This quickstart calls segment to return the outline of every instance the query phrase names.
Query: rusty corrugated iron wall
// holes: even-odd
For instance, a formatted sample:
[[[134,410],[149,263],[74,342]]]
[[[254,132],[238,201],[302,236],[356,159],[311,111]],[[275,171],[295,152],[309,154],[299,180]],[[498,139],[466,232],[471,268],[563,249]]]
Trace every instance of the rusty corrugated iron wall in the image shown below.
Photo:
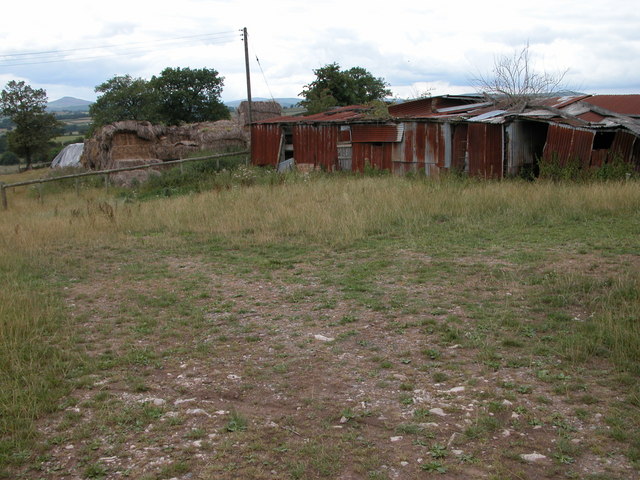
[[[564,126],[552,123],[549,127],[543,153],[543,158],[550,162],[555,156],[562,166],[574,159],[578,159],[581,165],[586,168],[590,166],[593,142],[595,135],[595,131]]]
[[[262,166],[267,165],[278,166],[281,145],[283,132],[282,126],[278,124],[259,124],[251,126],[251,164]]]
[[[402,142],[393,144],[392,151],[392,157],[393,163],[392,172],[402,174],[410,172],[424,172],[425,165],[426,143],[426,135],[427,127],[425,123],[411,122],[404,123],[404,134]]]
[[[326,171],[332,171],[336,169],[338,165],[338,151],[339,125],[294,125],[292,130],[293,148],[293,157],[297,163],[310,163],[315,165]]]
[[[477,176],[487,178],[502,178],[503,150],[503,140],[502,125],[483,123],[469,123],[468,128],[467,142],[468,158],[468,173],[473,176]]]
[[[431,172],[435,172],[445,167],[446,149],[447,140],[446,135],[450,131],[446,124],[436,123],[428,123],[426,131],[426,149],[425,162],[430,171]]]
[[[634,145],[640,142],[636,136],[630,133],[622,131],[617,131],[610,149],[610,153],[608,157],[608,161],[612,161],[619,157],[622,161],[630,163],[636,163],[640,161],[640,158],[634,158]]]
[[[393,166],[392,157],[394,143],[352,143],[352,171],[363,172],[365,165],[382,170],[387,170],[391,171]]]
[[[453,131],[452,148],[451,169],[459,171],[465,171],[467,168],[467,146],[468,124],[464,123],[452,124]]]

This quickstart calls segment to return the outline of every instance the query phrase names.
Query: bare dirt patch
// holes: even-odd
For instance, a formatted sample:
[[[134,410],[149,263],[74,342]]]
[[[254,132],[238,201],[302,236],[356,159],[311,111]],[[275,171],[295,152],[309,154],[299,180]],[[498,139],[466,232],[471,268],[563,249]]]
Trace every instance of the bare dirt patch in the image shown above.
[[[624,387],[611,380],[616,374],[606,362],[568,366],[556,353],[557,342],[548,318],[555,310],[538,306],[541,286],[532,280],[548,270],[579,271],[587,264],[602,274],[602,259],[575,256],[555,266],[528,273],[511,261],[481,257],[437,260],[404,249],[389,260],[375,253],[301,254],[289,262],[254,264],[255,257],[226,262],[200,254],[163,256],[142,251],[136,259],[122,251],[100,259],[106,263],[66,290],[70,310],[78,323],[78,335],[93,365],[77,377],[75,389],[56,412],[39,422],[44,441],[38,459],[17,475],[27,478],[230,478],[270,479],[291,478],[382,479],[443,478],[638,478],[638,471],[626,455],[625,439],[612,435],[611,411],[625,396]],[[635,256],[606,267],[607,271],[638,260]]]

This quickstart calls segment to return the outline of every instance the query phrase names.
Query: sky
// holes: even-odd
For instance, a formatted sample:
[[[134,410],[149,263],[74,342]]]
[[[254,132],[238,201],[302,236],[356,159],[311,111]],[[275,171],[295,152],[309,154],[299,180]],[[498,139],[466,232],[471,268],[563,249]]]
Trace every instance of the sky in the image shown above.
[[[245,60],[241,29],[248,28],[252,97],[296,97],[315,78],[313,70],[336,61],[344,70],[359,65],[387,82],[396,98],[413,98],[428,93],[432,95],[475,93],[474,78],[490,76],[497,58],[513,54],[528,45],[532,64],[538,71],[556,74],[564,73],[563,88],[586,93],[640,93],[640,0],[533,1],[327,0],[308,2],[301,0],[182,0],[174,2],[138,0],[99,2],[68,0],[60,2],[26,0],[4,4],[0,24],[0,88],[11,80],[23,80],[33,87],[46,89],[50,101],[66,96],[96,100],[95,87],[118,74],[149,79],[167,67],[213,68],[224,78],[223,101],[246,99]]]

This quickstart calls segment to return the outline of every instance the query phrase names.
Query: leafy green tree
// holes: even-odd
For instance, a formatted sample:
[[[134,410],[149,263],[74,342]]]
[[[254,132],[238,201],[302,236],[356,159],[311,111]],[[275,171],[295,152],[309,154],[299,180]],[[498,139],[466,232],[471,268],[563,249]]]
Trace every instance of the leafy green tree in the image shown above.
[[[93,118],[92,129],[118,121],[127,120],[147,121],[172,125],[205,121],[213,121],[230,117],[229,111],[220,100],[223,84],[223,78],[218,76],[218,72],[212,69],[166,68],[159,76],[155,76],[149,81],[139,78],[133,78],[129,75],[116,76],[96,87],[95,91],[102,94],[90,108],[90,114]]]
[[[156,93],[158,100],[160,118],[166,123],[172,125],[226,119],[230,116],[229,111],[220,99],[223,86],[224,78],[219,76],[217,70],[204,68],[199,69],[181,68],[165,68],[159,76],[152,77],[150,83]]]
[[[317,113],[325,110],[333,106],[344,106],[358,104],[363,104],[377,100],[382,100],[387,96],[391,95],[391,91],[387,88],[389,84],[382,78],[376,78],[364,68],[356,67],[343,71],[337,63],[333,63],[313,71],[317,78],[305,87],[300,94],[305,98],[299,103],[307,109],[308,113]]]
[[[95,91],[101,94],[91,106],[89,112],[93,120],[93,128],[124,120],[133,120],[159,122],[157,97],[147,80],[140,78],[133,78],[129,75],[114,76],[114,77],[95,87]]]
[[[60,125],[54,115],[46,112],[47,96],[44,89],[34,89],[23,81],[9,81],[0,94],[0,114],[9,117],[15,125],[14,129],[7,134],[7,141],[9,149],[26,160],[27,168],[30,168],[34,157],[47,152],[51,138],[56,135]]]

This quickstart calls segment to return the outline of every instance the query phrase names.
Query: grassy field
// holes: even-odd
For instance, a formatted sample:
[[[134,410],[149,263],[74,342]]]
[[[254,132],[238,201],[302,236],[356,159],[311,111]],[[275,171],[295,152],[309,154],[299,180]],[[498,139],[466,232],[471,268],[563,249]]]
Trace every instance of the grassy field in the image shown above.
[[[340,176],[281,176],[244,169],[220,173],[209,191],[161,198],[101,189],[53,189],[41,197],[28,189],[9,193],[10,210],[0,212],[0,470],[6,478],[183,478],[312,479],[473,478],[514,479],[563,478],[618,479],[638,478],[640,455],[640,187],[638,182],[567,184]]]

